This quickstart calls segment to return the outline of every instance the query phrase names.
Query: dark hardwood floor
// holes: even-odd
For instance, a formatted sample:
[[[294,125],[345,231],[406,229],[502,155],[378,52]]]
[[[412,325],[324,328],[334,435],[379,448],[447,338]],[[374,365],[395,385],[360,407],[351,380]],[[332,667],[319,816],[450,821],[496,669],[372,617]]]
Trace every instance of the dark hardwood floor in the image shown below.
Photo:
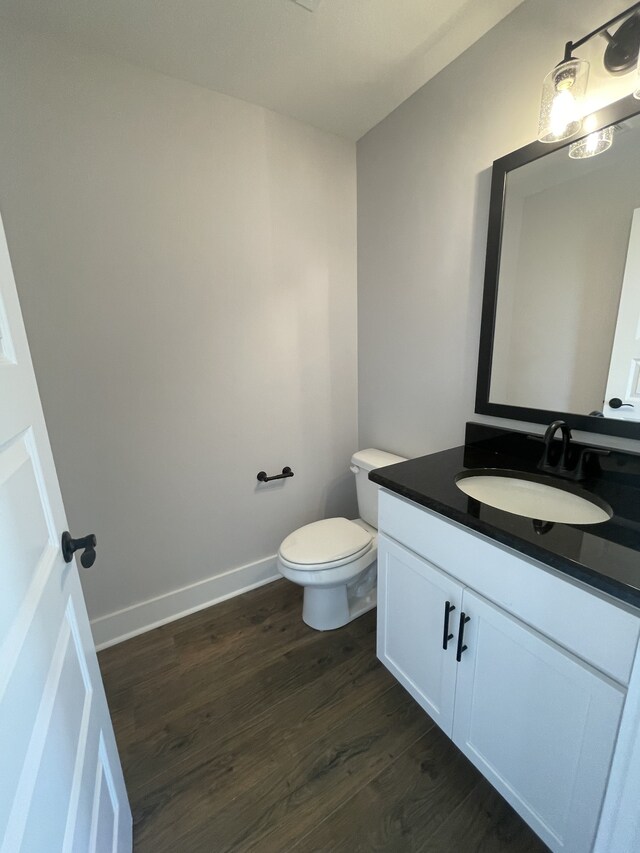
[[[305,626],[301,618],[301,589],[281,580],[101,652],[99,656],[134,817],[135,850],[139,853],[218,853],[225,851],[258,851],[262,853],[350,851],[432,851],[436,853],[542,853],[546,848],[375,658],[375,610],[336,632],[318,633]]]

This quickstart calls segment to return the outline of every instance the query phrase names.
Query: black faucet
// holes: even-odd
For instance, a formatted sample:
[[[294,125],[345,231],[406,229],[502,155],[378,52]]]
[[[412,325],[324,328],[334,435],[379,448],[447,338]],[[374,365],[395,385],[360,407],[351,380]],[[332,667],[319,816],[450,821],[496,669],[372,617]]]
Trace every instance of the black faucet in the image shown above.
[[[544,449],[542,457],[538,465],[539,470],[554,474],[558,476],[577,481],[586,477],[585,466],[590,458],[609,455],[609,451],[603,449],[583,446],[575,447],[571,442],[572,436],[568,425],[563,420],[556,420],[549,425],[544,434]],[[559,429],[562,434],[562,442],[558,454],[554,452],[554,438]]]
[[[572,436],[568,425],[563,420],[556,420],[549,425],[546,430],[544,436],[544,451],[539,466],[542,470],[566,470],[568,467],[568,461],[569,449]],[[552,463],[552,450],[555,434],[559,429],[562,434],[562,446],[556,461]]]

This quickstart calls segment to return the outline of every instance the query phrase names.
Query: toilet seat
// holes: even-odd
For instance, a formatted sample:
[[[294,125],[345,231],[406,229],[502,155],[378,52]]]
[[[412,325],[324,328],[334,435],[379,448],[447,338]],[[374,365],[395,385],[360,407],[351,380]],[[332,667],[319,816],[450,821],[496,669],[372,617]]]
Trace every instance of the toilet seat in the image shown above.
[[[283,564],[299,570],[317,571],[337,567],[357,560],[371,548],[374,537],[370,531],[345,518],[339,517],[314,522],[297,529],[282,542],[278,555]]]

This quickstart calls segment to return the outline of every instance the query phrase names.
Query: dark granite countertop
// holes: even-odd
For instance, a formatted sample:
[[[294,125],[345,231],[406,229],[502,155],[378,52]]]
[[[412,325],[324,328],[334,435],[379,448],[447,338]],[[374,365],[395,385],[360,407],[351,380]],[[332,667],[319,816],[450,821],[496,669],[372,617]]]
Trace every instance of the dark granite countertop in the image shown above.
[[[370,479],[385,488],[485,536],[539,561],[629,604],[640,607],[640,455],[614,451],[597,462],[587,479],[579,483],[553,478],[558,485],[577,491],[586,490],[607,503],[614,512],[610,521],[591,525],[573,525],[558,523],[548,525],[482,504],[464,494],[455,484],[455,477],[459,472],[481,468],[506,469],[540,475],[537,466],[543,446],[523,433],[468,423],[465,445],[375,470],[370,473]]]

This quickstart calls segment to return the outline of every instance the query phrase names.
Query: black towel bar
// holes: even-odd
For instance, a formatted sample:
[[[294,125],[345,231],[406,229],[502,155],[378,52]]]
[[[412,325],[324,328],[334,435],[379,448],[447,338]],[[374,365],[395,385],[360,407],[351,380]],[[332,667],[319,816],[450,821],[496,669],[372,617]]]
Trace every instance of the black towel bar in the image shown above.
[[[260,471],[257,475],[257,480],[261,482],[265,482],[292,477],[294,476],[294,472],[292,471],[290,467],[287,466],[282,469],[282,473],[268,477],[265,471]]]

